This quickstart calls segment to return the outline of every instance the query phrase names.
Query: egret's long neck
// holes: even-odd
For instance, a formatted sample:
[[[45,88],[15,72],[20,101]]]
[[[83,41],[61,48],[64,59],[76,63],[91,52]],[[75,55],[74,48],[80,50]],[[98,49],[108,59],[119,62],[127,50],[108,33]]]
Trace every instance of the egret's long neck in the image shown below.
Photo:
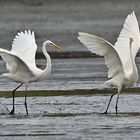
[[[43,53],[47,60],[46,68],[44,69],[42,75],[44,79],[47,79],[48,75],[49,76],[51,72],[51,59],[49,55],[46,50],[48,44],[46,43],[44,43],[42,49]]]
[[[131,39],[130,41],[130,45],[129,43],[130,51],[131,62],[132,68],[132,73],[133,79],[134,77],[137,81],[138,80],[138,76],[137,72],[138,74],[136,64],[132,54],[132,45],[133,41]]]
[[[134,71],[136,67],[135,61],[132,54],[132,42],[134,42],[130,39],[129,49],[130,51],[131,62],[133,70],[131,71]]]

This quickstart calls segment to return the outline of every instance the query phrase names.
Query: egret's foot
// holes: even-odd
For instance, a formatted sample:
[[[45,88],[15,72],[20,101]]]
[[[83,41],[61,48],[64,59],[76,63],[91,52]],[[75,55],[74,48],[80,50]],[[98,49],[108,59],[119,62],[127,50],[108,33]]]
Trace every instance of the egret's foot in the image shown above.
[[[28,109],[26,107],[26,114],[28,117],[29,112],[28,114]]]
[[[108,114],[108,112],[106,111],[102,113],[100,114]]]
[[[13,108],[10,113],[10,115],[13,115],[15,112]]]

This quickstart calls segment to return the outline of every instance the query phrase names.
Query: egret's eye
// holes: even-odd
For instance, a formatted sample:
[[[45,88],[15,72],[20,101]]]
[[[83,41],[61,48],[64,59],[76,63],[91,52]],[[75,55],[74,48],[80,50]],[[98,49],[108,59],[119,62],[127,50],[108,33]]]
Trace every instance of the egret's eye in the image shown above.
[[[53,43],[50,43],[50,45],[53,45]]]

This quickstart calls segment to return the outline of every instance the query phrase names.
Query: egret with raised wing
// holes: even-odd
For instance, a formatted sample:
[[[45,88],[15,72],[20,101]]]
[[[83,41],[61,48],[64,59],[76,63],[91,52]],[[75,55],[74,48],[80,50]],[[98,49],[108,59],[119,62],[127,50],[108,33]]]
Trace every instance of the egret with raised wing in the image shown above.
[[[48,79],[49,76],[51,72],[51,59],[49,55],[46,50],[47,46],[51,46],[56,48],[61,51],[63,50],[63,49],[49,40],[45,41],[43,44],[42,50],[47,60],[46,68],[43,70],[37,67],[35,62],[35,58],[37,47],[36,43],[35,38],[34,32],[32,32],[29,30],[30,31],[20,32],[16,35],[12,45],[12,47],[11,51],[10,51],[0,48],[0,54],[2,58],[6,63],[7,70],[9,71],[8,73],[4,73],[3,72],[2,77],[10,78],[9,79],[19,83],[21,84],[16,88],[14,89],[12,93],[13,95],[13,107],[10,113],[10,114],[14,114],[15,110],[15,102],[14,95],[16,90],[24,84],[25,84],[25,107],[27,115],[28,115],[28,111],[26,97],[27,88],[30,82],[33,82],[40,81]]]
[[[105,64],[107,65],[108,69],[108,76],[109,80],[104,84],[109,84],[109,85],[117,87],[118,90],[117,95],[116,105],[115,106],[116,114],[117,116],[118,102],[119,96],[121,91],[123,87],[127,87],[134,86],[138,80],[138,73],[137,68],[135,62],[135,58],[138,51],[140,47],[140,36],[138,23],[134,12],[132,12],[132,13],[128,15],[124,23],[123,27],[117,40],[117,41],[114,46],[103,38],[93,35],[85,33],[79,33],[79,35],[78,39],[88,48],[91,52],[101,56],[104,56],[105,60]],[[103,113],[107,114],[110,103],[113,97],[116,93],[113,93],[111,96],[105,112]]]

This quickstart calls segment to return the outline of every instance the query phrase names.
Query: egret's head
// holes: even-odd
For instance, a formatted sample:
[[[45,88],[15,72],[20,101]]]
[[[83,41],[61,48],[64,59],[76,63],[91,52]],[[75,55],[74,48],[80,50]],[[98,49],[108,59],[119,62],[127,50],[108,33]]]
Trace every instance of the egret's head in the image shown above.
[[[134,40],[134,39],[130,37],[130,50],[132,47],[132,43]]]
[[[61,51],[63,51],[63,49],[62,48],[51,41],[49,40],[46,41],[42,44],[44,45],[48,45],[57,49]]]

